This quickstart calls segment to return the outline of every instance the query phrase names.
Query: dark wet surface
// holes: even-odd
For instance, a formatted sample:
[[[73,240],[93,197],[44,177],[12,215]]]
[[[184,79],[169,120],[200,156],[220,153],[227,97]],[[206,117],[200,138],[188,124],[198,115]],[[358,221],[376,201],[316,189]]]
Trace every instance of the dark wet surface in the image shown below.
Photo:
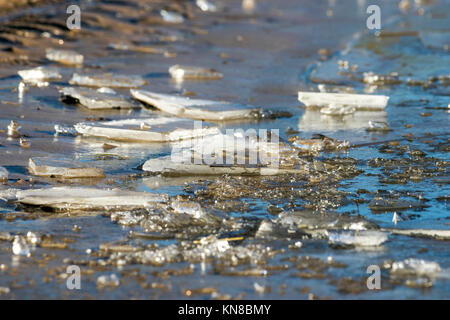
[[[174,214],[172,207],[125,213],[138,220],[131,226],[123,226],[121,218],[106,212],[72,212],[54,213],[0,201],[0,232],[25,235],[29,231],[51,235],[51,243],[66,243],[66,248],[56,249],[38,245],[29,257],[12,255],[11,241],[0,241],[0,286],[11,290],[0,298],[230,298],[307,299],[313,294],[315,298],[422,299],[450,298],[448,241],[391,234],[381,247],[340,249],[330,246],[326,238],[309,234],[300,229],[293,233],[282,230],[268,236],[258,236],[257,230],[263,221],[273,220],[277,224],[281,212],[310,211],[320,216],[320,212],[362,217],[382,228],[450,230],[449,189],[449,52],[439,40],[449,34],[449,1],[437,1],[432,5],[413,5],[409,12],[398,10],[398,1],[381,2],[383,32],[378,36],[366,30],[366,1],[358,1],[255,1],[254,11],[243,10],[241,1],[226,1],[225,10],[215,13],[203,13],[191,2],[171,3],[135,0],[130,2],[100,1],[82,5],[82,29],[78,33],[65,28],[65,4],[30,9],[1,18],[0,111],[0,145],[0,164],[10,172],[8,183],[0,184],[0,189],[72,185],[83,185],[165,193],[198,202],[209,215],[197,220]],[[282,140],[288,140],[287,129],[297,130],[300,138],[310,138],[315,132],[350,142],[354,147],[342,152],[303,155],[305,161],[322,163],[305,176],[263,177],[198,177],[168,178],[146,175],[138,168],[149,158],[169,154],[171,146],[164,144],[113,143],[119,147],[106,151],[102,145],[109,140],[55,135],[54,124],[70,126],[85,120],[143,118],[158,112],[150,109],[97,111],[60,102],[57,87],[66,86],[73,72],[93,73],[108,72],[142,76],[148,83],[142,89],[163,93],[196,93],[196,98],[229,101],[289,112],[294,116],[270,121],[217,124],[222,128],[256,128],[279,129]],[[357,92],[389,95],[390,99],[385,112],[358,112],[345,118],[327,117],[314,110],[305,110],[297,100],[297,90],[318,91],[318,84]],[[58,159],[71,157],[102,168],[107,178],[96,180],[66,180],[30,176],[27,171],[28,158],[42,156]],[[443,270],[439,276],[431,277],[432,287],[411,288],[411,279],[395,279],[384,266],[388,260],[400,261],[408,258],[437,262]],[[43,88],[29,87],[21,99],[16,91],[20,80],[17,71],[41,65],[59,66],[64,78]],[[199,66],[219,70],[224,76],[222,80],[173,82],[166,70],[174,64]],[[84,66],[79,68],[60,66],[45,59],[46,47],[73,49],[85,56]],[[229,240],[230,249],[208,256],[207,244],[199,244],[197,240],[212,234]],[[67,290],[66,285],[66,266],[78,264],[82,271],[82,290]],[[379,265],[382,270],[382,290],[367,290],[366,282],[368,265]],[[397,82],[372,87],[363,81],[365,71],[381,75],[396,72]],[[396,210],[400,220],[394,226],[392,209],[374,209],[372,200],[379,200],[416,207]],[[183,24],[163,23],[159,14],[161,8],[179,11],[187,18]],[[22,148],[18,139],[7,137],[7,127],[11,120],[17,121],[30,147]],[[110,49],[111,43],[160,48],[169,54]],[[96,285],[97,277],[114,273],[120,278],[118,288],[101,288]],[[369,120],[386,121],[392,131],[382,133],[365,131]],[[132,246],[137,254],[118,247],[117,252],[100,248],[104,244]],[[338,60],[347,61],[351,70],[338,68]],[[153,261],[159,253],[166,259],[161,265]],[[128,89],[116,89],[120,93],[129,96]]]

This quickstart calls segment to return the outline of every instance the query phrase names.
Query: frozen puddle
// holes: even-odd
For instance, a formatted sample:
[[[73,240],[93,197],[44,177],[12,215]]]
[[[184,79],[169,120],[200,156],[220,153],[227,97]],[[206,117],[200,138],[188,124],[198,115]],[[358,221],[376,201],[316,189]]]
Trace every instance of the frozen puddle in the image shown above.
[[[92,75],[85,75],[74,73],[69,83],[73,85],[85,86],[94,87],[110,87],[129,88],[133,88],[142,86],[146,84],[146,82],[141,76],[137,75],[123,75],[108,73],[104,74]]]
[[[359,110],[382,110],[386,107],[389,97],[381,95],[350,94],[340,93],[305,92],[298,92],[298,100],[303,103],[308,107],[320,107],[335,108],[353,107]]]
[[[262,109],[251,106],[234,103],[219,101],[215,101],[195,99],[191,99],[186,97],[176,96],[165,94],[160,94],[142,90],[131,90],[131,93],[134,98],[157,108],[164,112],[180,117],[202,120],[218,121],[225,120],[239,120],[251,118],[259,118]]]
[[[50,48],[46,49],[46,58],[51,61],[55,61],[63,64],[70,65],[74,65],[78,66],[83,64],[84,59],[83,55],[71,50],[62,50]]]
[[[37,176],[51,177],[72,178],[101,178],[105,177],[102,168],[92,168],[86,167],[81,163],[76,161],[70,160],[56,160],[48,158],[40,158],[36,157],[34,158],[30,158],[28,168],[30,173]]]
[[[14,200],[22,204],[50,208],[58,211],[81,210],[108,210],[112,211],[119,210],[130,210],[136,208],[144,208],[152,206],[154,203],[165,202],[168,200],[166,195],[143,192],[136,192],[119,189],[103,189],[76,187],[55,187],[49,188],[22,190],[8,190],[6,197],[10,200]]]
[[[131,119],[101,122],[85,122],[76,124],[75,128],[77,132],[86,136],[94,136],[108,138],[113,140],[142,142],[157,142],[174,141],[204,136],[219,133],[219,129],[211,125],[202,123],[202,126],[197,128],[195,121],[188,119],[181,119],[165,117],[157,117],[159,118],[136,119]]]
[[[136,108],[140,108],[140,105],[131,99],[122,96],[114,93],[113,91],[100,90],[94,90],[86,88],[64,87],[66,88],[61,89],[60,92],[64,101],[70,103],[78,103],[90,109],[115,109],[119,108],[123,109]]]
[[[223,74],[220,73],[213,69],[201,68],[200,67],[188,66],[175,65],[171,67],[170,66],[169,71],[171,77],[178,81],[185,80],[219,80],[223,78]]]

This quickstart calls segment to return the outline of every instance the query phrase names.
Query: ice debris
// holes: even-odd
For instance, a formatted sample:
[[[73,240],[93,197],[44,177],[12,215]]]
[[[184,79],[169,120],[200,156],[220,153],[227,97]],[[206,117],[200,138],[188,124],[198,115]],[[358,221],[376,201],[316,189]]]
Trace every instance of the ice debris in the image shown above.
[[[157,108],[164,112],[180,117],[202,120],[216,121],[227,120],[241,120],[247,118],[258,118],[262,109],[251,106],[234,103],[195,99],[191,99],[187,97],[175,96],[166,94],[162,94],[141,90],[131,90],[131,93],[134,98]]]
[[[174,65],[169,68],[169,72],[172,78],[178,81],[187,80],[218,80],[223,78],[223,74],[220,73],[213,69],[202,68],[200,67],[188,66]]]
[[[120,281],[118,277],[114,274],[110,274],[112,275],[103,275],[98,277],[96,282],[97,286],[101,288],[108,287],[117,287],[120,285]]]
[[[210,1],[206,0],[196,0],[196,4],[202,11],[209,12],[214,12],[218,11],[218,8],[216,4]]]
[[[130,119],[101,122],[84,122],[76,124],[75,128],[77,132],[86,136],[93,136],[102,137],[114,140],[123,141],[146,142],[155,142],[174,141],[193,138],[208,135],[217,134],[220,130],[211,124],[203,123],[201,127],[196,127],[194,121],[190,119],[184,119],[164,117],[157,117],[155,118]]]
[[[422,259],[409,258],[402,261],[393,262],[390,272],[392,275],[401,276],[436,276],[441,272],[441,268],[439,264],[435,262],[422,260]]]
[[[64,50],[48,48],[47,50],[46,48],[46,58],[52,61],[55,61],[63,64],[72,65],[82,65],[84,59],[83,55],[71,50]]]
[[[29,159],[28,171],[32,174],[38,176],[50,177],[69,178],[101,178],[105,177],[102,169],[98,168],[88,167],[82,163],[75,161],[67,159],[67,160],[62,159],[58,160],[50,158],[40,157],[35,157]]]
[[[73,85],[87,86],[92,87],[111,87],[132,88],[139,87],[146,84],[146,82],[141,76],[137,75],[123,75],[108,73],[104,74],[90,75],[85,75],[74,73],[69,83]]]
[[[308,107],[323,107],[336,106],[353,107],[359,110],[383,110],[386,106],[389,99],[389,96],[377,95],[353,94],[336,93],[302,92],[298,92],[298,99]]]
[[[122,96],[108,90],[110,88],[105,88],[103,87],[97,90],[85,88],[65,87],[60,90],[62,97],[63,101],[70,103],[78,103],[90,109],[115,109],[119,108],[123,109],[136,108],[140,108],[140,105],[133,100]]]

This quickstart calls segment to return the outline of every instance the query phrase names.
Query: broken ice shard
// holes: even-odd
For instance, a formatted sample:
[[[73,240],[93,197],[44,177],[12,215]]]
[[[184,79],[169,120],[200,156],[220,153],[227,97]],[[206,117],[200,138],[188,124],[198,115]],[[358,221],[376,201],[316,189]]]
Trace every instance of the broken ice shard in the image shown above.
[[[384,232],[378,231],[346,231],[342,232],[329,232],[328,237],[330,244],[336,245],[364,247],[369,246],[378,246],[385,242],[388,238],[388,234]]]
[[[196,0],[196,4],[202,11],[209,12],[214,12],[218,11],[218,9],[216,5],[212,2],[207,0]]]
[[[219,101],[215,101],[195,99],[191,99],[187,97],[176,96],[165,94],[160,94],[142,90],[131,90],[131,93],[134,98],[157,108],[164,112],[180,117],[193,119],[214,121],[235,120],[239,120],[253,118],[259,118],[262,112],[261,109],[251,106],[234,103]]]
[[[381,95],[350,94],[338,93],[298,92],[298,99],[308,107],[318,107],[341,106],[354,107],[359,110],[381,110],[385,108],[387,104],[389,97]]]
[[[146,82],[141,76],[137,75],[124,75],[108,73],[104,74],[92,75],[85,75],[74,73],[71,80],[69,82],[70,84],[75,85],[95,87],[113,87],[132,88],[139,87],[146,84]]]
[[[61,79],[61,76],[58,69],[54,67],[51,67],[41,66],[31,69],[30,69],[18,71],[19,76],[23,79],[24,82],[33,83],[38,83],[44,81],[56,80]]]
[[[397,261],[393,263],[391,268],[390,273],[397,276],[420,276],[424,275],[429,276],[436,276],[441,272],[441,268],[438,263],[430,261],[426,261],[421,259],[410,258],[402,261]]]
[[[165,10],[161,10],[160,13],[164,21],[170,23],[176,23],[176,24],[185,22],[183,16],[175,12],[173,12]]]
[[[197,80],[218,80],[223,78],[223,74],[218,72],[213,69],[202,68],[198,67],[188,66],[175,65],[171,67],[170,66],[169,71],[171,77],[179,81],[186,79]]]
[[[47,50],[46,48],[46,58],[52,61],[55,61],[63,64],[72,65],[82,65],[84,59],[83,55],[71,50],[64,50],[48,48]]]
[[[105,189],[74,187],[54,187],[49,188],[22,190],[12,190],[8,195],[8,200],[13,200],[26,205],[44,207],[59,211],[65,211],[78,210],[82,211],[87,210],[91,211],[98,210],[117,211],[151,207],[155,202],[167,202],[167,195],[144,192],[136,192],[120,189]]]
[[[60,90],[62,97],[63,101],[70,103],[78,103],[90,109],[119,109],[140,108],[140,105],[133,100],[114,93],[115,92],[108,92],[103,88],[96,90],[85,88],[65,87]]]
[[[20,236],[15,236],[12,246],[12,251],[14,255],[30,256],[30,249],[24,237]]]
[[[164,117],[158,117],[156,118],[132,119],[119,120],[103,122],[85,122],[76,124],[75,128],[77,132],[87,136],[94,136],[107,138],[120,141],[147,142],[157,142],[174,141],[204,136],[219,133],[219,128],[203,122],[201,126],[197,126],[195,121],[190,119],[183,119]]]
[[[105,176],[101,168],[97,168],[87,167],[81,163],[76,161],[68,160],[58,160],[47,158],[36,157],[34,158],[30,158],[28,168],[30,173],[37,176],[51,177],[70,178],[102,178]]]
[[[9,180],[8,179],[8,172],[5,168],[0,166],[0,182],[5,181]]]

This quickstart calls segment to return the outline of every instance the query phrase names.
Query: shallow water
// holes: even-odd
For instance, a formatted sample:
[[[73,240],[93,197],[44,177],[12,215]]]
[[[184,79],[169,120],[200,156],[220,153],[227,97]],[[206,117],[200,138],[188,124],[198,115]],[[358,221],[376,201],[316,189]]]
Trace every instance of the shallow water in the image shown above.
[[[95,212],[53,214],[0,201],[0,231],[20,235],[32,231],[51,235],[55,241],[67,243],[68,249],[35,248],[30,258],[13,256],[10,241],[0,241],[0,287],[9,287],[11,291],[0,298],[211,298],[210,292],[187,296],[184,290],[211,287],[231,297],[279,299],[307,299],[312,293],[316,298],[419,299],[450,298],[448,241],[410,237],[390,234],[388,241],[376,249],[337,249],[328,245],[327,240],[285,235],[272,239],[253,237],[252,224],[276,218],[279,213],[269,213],[269,205],[286,211],[316,209],[362,216],[382,228],[427,229],[449,230],[449,147],[448,78],[450,74],[448,49],[424,46],[427,30],[449,35],[450,2],[441,0],[430,6],[415,6],[407,13],[398,10],[398,1],[380,1],[383,32],[420,31],[407,36],[377,36],[366,29],[366,1],[255,1],[254,10],[244,11],[241,1],[223,1],[225,9],[217,13],[203,13],[191,3],[178,9],[189,17],[184,24],[163,24],[158,14],[161,4],[137,0],[129,2],[111,1],[82,2],[82,31],[70,32],[65,29],[65,4],[23,10],[2,18],[1,24],[9,28],[0,39],[3,54],[0,66],[0,130],[0,164],[10,172],[9,181],[0,188],[24,188],[72,184],[166,193],[173,198],[181,194],[200,203],[207,210],[241,221],[244,227],[216,232],[220,237],[243,236],[245,241],[229,242],[234,246],[260,245],[282,251],[270,258],[229,268],[222,265],[228,261],[176,262],[158,266],[136,263],[117,266],[109,253],[98,253],[100,245],[106,243],[127,244],[141,248],[157,244],[161,247],[180,243],[181,239],[152,240],[129,237],[130,231],[143,232],[142,226],[125,227],[111,221],[109,215]],[[291,112],[293,117],[268,121],[218,124],[221,128],[257,128],[278,129],[282,139],[287,140],[286,128],[299,130],[298,136],[309,138],[315,133],[349,141],[354,147],[345,152],[320,154],[318,160],[353,158],[361,173],[353,175],[345,165],[339,175],[350,175],[336,182],[327,182],[318,186],[294,179],[291,187],[286,180],[252,178],[226,180],[235,190],[243,188],[242,197],[212,192],[207,186],[222,185],[223,179],[207,177],[167,178],[144,175],[140,167],[146,159],[171,153],[169,144],[114,143],[119,147],[105,151],[103,145],[107,140],[54,134],[54,124],[70,126],[90,118],[122,119],[147,117],[159,112],[150,109],[97,111],[60,102],[57,87],[66,85],[73,72],[139,74],[149,83],[141,88],[163,93],[195,92],[198,98],[229,101]],[[369,92],[391,96],[385,112],[359,113],[343,118],[327,117],[314,110],[305,110],[296,98],[298,89],[318,91],[317,83],[349,86],[359,93]],[[366,270],[369,265],[380,265],[389,260],[412,258],[438,262],[444,274],[433,280],[432,288],[410,288],[382,269],[382,290],[368,290],[365,284]],[[85,56],[83,68],[60,67],[63,79],[44,88],[30,87],[20,99],[16,89],[20,81],[16,71],[44,64],[58,65],[45,60],[45,47],[73,49]],[[74,158],[104,169],[106,179],[66,181],[52,178],[31,177],[27,172],[28,158],[40,156]],[[225,74],[222,80],[173,82],[167,70],[173,64],[212,67]],[[426,208],[401,210],[398,225],[392,223],[393,211],[374,212],[367,205],[375,196],[425,202]],[[397,72],[404,83],[370,88],[359,81],[363,71],[372,71],[378,74]],[[306,268],[313,278],[300,277],[297,258],[307,256],[340,262],[346,267],[328,266],[316,274],[317,262]],[[116,42],[161,48],[175,54],[171,56],[109,49],[109,45]],[[67,290],[64,274],[69,264],[81,264],[82,290]],[[12,119],[19,122],[31,148],[21,148],[18,140],[7,137],[6,128]],[[119,288],[97,288],[97,276],[116,273],[121,281]],[[246,269],[263,268],[271,273],[263,277],[227,275],[225,271]],[[365,129],[369,120],[387,121],[392,131],[386,133],[369,133]],[[338,73],[337,60],[347,60],[350,65],[359,64],[353,78]],[[405,83],[409,79],[426,82],[430,76],[447,76],[447,82],[412,86]],[[321,64],[318,49],[327,48],[332,54]],[[393,159],[393,164],[371,165],[374,158]],[[29,31],[15,38],[5,37],[12,29]],[[408,167],[419,170],[420,180],[411,180]],[[379,141],[400,140],[387,151]],[[427,153],[425,158],[411,156],[408,152],[416,149]],[[264,293],[255,292],[255,283],[271,288]],[[347,277],[353,278],[352,287],[338,282]],[[201,236],[215,233],[206,226]],[[302,242],[302,248],[288,247],[298,241]],[[129,94],[127,89],[116,89],[118,93]],[[73,230],[74,224],[82,228],[79,232]],[[167,41],[169,35],[178,40]]]

